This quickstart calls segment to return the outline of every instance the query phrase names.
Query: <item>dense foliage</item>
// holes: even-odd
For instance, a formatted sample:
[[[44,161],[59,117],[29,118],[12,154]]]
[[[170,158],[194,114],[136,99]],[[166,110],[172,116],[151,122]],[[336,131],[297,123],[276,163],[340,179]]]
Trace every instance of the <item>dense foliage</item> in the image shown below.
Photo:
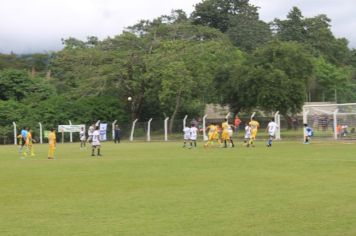
[[[123,122],[136,118],[144,121],[152,117],[162,119],[166,116],[171,118],[170,128],[175,120],[188,113],[195,117],[203,114],[205,104],[210,103],[229,105],[234,113],[258,108],[267,111],[279,111],[286,116],[295,114],[300,111],[304,101],[324,101],[351,102],[355,101],[356,56],[355,49],[349,49],[347,39],[335,37],[330,28],[330,20],[325,14],[305,19],[298,7],[293,7],[285,19],[276,19],[272,22],[264,22],[259,19],[258,8],[245,0],[205,0],[195,6],[195,10],[189,18],[182,10],[172,11],[171,15],[159,17],[151,21],[143,20],[137,24],[126,28],[122,34],[101,40],[93,36],[84,41],[73,38],[63,40],[64,48],[60,51],[47,54],[15,55],[0,55],[0,122],[2,135],[10,131],[11,121],[30,125],[40,121],[50,126],[69,120],[88,123],[98,119],[110,121],[117,120]],[[126,97],[133,97],[132,101],[128,101]]]

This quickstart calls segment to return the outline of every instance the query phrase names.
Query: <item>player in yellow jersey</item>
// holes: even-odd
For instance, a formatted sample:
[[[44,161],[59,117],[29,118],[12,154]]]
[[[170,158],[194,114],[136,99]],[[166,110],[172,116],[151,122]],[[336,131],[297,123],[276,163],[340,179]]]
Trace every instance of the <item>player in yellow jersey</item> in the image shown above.
[[[229,126],[227,119],[225,118],[223,123],[222,124],[222,132],[221,137],[222,141],[224,144],[224,146],[222,147],[227,148],[227,141],[230,140],[229,134],[228,130]]]
[[[252,117],[250,123],[249,121],[249,125],[251,129],[251,134],[249,144],[248,142],[247,146],[252,145],[254,148],[254,142],[256,138],[259,126],[260,126],[258,121],[257,123],[257,121],[253,118],[255,117]]]
[[[55,150],[56,146],[56,138],[55,129],[53,128],[52,127],[51,131],[48,136],[49,143],[48,158],[49,159],[54,159]]]
[[[208,141],[205,145],[206,147],[209,146],[213,145],[214,143],[218,138],[218,131],[216,126],[215,123],[211,123],[207,128],[208,132]]]
[[[27,155],[28,152],[31,156],[31,157],[35,156],[33,144],[35,141],[34,139],[33,141],[32,134],[32,130],[33,129],[29,128],[26,139],[26,144],[25,142],[26,147],[26,151],[24,152],[24,156],[28,156]]]

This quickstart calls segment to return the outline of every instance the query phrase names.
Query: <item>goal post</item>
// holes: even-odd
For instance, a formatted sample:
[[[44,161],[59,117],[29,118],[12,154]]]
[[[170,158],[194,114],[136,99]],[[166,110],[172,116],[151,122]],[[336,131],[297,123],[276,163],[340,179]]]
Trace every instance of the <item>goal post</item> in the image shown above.
[[[338,140],[345,139],[356,139],[356,103],[347,103],[343,104],[323,104],[307,105],[303,106],[303,123],[306,124],[313,129],[314,133],[314,138],[322,138]]]

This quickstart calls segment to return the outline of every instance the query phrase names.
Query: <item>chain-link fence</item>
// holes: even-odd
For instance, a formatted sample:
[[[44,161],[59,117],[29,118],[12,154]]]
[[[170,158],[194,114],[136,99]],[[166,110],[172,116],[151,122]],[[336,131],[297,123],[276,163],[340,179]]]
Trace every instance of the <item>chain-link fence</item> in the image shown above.
[[[336,127],[334,121],[334,115],[330,114],[317,114],[310,113],[304,117],[309,125],[314,131],[314,139],[322,139],[333,140],[335,135],[335,126],[338,139],[356,139],[356,114],[339,113],[337,117]],[[281,140],[303,140],[303,116],[301,116],[287,117],[281,116],[280,124]],[[132,138],[134,142],[139,141],[143,142],[148,141],[148,121],[139,121],[135,125],[135,129],[132,131],[132,122],[117,123],[120,129],[121,137],[122,142],[129,142],[132,132]],[[167,126],[167,134],[168,141],[179,141],[183,140],[183,119],[177,119],[172,123],[168,119]],[[153,119],[150,125],[150,141],[165,141],[165,121],[162,119]],[[0,144],[14,144],[14,128],[11,124],[7,126],[0,126]],[[260,123],[260,128],[258,134],[257,139],[267,139],[268,134],[265,130],[272,116],[258,116],[254,118]],[[237,133],[235,129],[234,137],[238,141],[243,140],[245,129],[245,123],[250,122],[250,117],[242,115],[240,124]],[[22,127],[31,127],[34,139],[39,142],[40,138],[40,134],[39,123],[30,125],[22,124],[17,124],[17,134],[20,134]],[[198,140],[203,141],[203,120],[199,118],[193,119],[188,118],[185,123],[189,125],[193,122],[199,130]],[[113,131],[112,122],[108,121],[100,121],[107,124],[107,141],[114,141]],[[70,133],[62,133],[57,131],[57,142],[70,142]],[[57,128],[59,126],[54,126],[50,124],[42,124],[43,138],[44,144],[48,141],[44,134],[53,127]],[[211,119],[207,118],[205,128],[211,123],[221,124],[224,118],[216,119]],[[79,132],[72,132],[72,138],[73,142],[80,142]],[[228,122],[233,125],[235,120],[231,119]],[[86,137],[88,127],[92,124],[86,124]]]

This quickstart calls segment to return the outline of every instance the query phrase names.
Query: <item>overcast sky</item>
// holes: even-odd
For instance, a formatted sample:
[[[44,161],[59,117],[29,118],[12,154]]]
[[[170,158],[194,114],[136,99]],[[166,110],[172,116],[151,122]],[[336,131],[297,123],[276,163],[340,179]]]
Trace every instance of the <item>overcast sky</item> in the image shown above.
[[[41,52],[62,49],[61,38],[75,37],[83,40],[88,36],[97,36],[102,39],[108,36],[113,36],[121,33],[124,27],[135,24],[141,19],[152,19],[161,15],[170,13],[171,9],[182,9],[189,14],[193,11],[193,6],[202,0],[0,0],[0,52],[5,53],[13,52],[18,53]],[[275,18],[284,18],[293,6],[299,7],[302,11],[304,16],[309,17],[324,13],[332,20],[332,30],[337,37],[346,37],[350,42],[350,47],[356,48],[356,5],[355,0],[249,0],[253,4],[260,7],[259,12],[262,20],[269,22]]]

